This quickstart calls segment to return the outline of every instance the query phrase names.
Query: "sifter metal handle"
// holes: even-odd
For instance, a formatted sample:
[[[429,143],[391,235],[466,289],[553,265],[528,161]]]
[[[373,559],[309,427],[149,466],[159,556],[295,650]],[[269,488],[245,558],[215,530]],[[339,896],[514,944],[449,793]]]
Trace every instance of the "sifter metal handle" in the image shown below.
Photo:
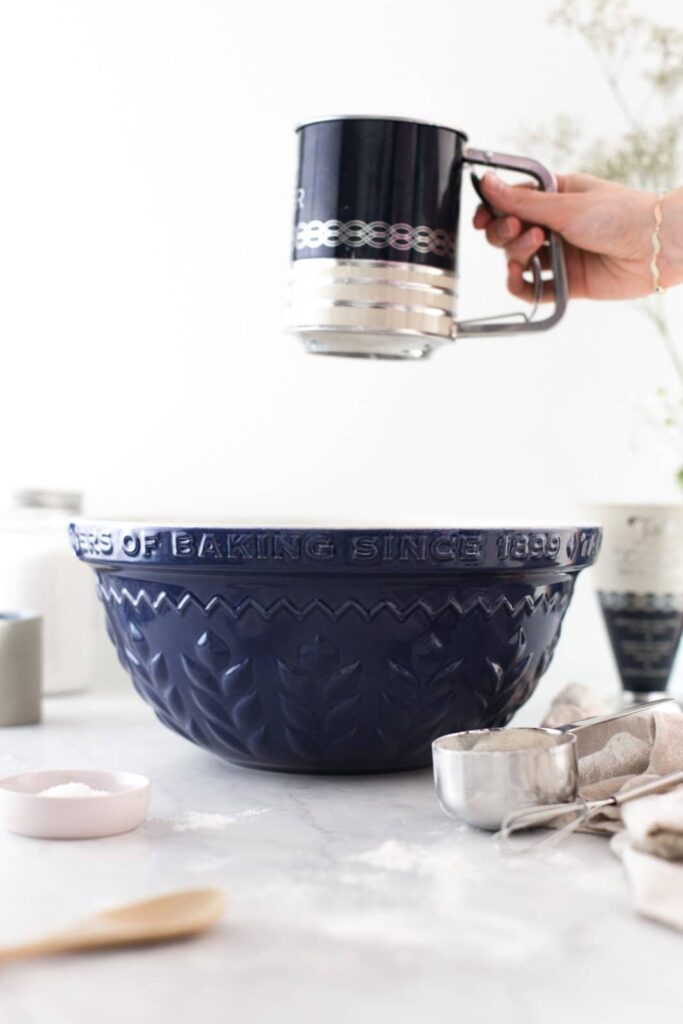
[[[550,316],[537,320],[523,313],[510,314],[502,317],[486,317],[461,321],[456,324],[457,336],[468,336],[498,334],[514,334],[526,332],[547,330],[559,322],[565,312],[568,300],[568,290],[566,268],[563,246],[560,237],[551,231],[549,235],[550,259],[553,283],[555,288],[554,309]],[[470,148],[466,148],[463,154],[464,162],[521,172],[532,176],[543,191],[557,191],[556,181],[552,173],[539,162],[528,158]]]
[[[534,297],[530,312],[509,314],[515,316],[519,316],[528,321],[533,320],[537,314],[539,306],[542,300],[544,282],[540,257],[536,254],[530,259],[529,268],[533,279]],[[470,174],[470,179],[482,205],[495,220],[505,216],[501,211],[495,209],[490,203],[484,193],[480,177],[473,170]]]

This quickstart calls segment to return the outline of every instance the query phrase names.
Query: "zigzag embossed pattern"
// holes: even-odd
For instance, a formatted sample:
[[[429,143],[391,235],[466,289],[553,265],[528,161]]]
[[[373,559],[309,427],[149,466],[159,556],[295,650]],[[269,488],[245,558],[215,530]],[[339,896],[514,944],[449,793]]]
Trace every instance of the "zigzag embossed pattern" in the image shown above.
[[[445,732],[505,724],[531,693],[550,662],[573,586],[573,577],[564,573],[533,587],[525,579],[493,579],[487,587],[437,579],[425,587],[410,581],[312,579],[305,584],[221,581],[201,573],[175,581],[119,575],[102,570],[99,587],[111,639],[139,694],[150,704],[162,723],[187,739],[233,762],[272,769],[309,772],[361,772],[405,769],[429,764],[431,739]]]
[[[335,608],[318,597],[298,606],[288,598],[279,598],[267,605],[248,596],[232,606],[222,595],[214,595],[205,604],[187,590],[177,600],[163,590],[153,597],[143,587],[133,594],[125,585],[119,591],[112,586],[99,585],[98,594],[105,604],[114,602],[120,605],[127,602],[134,608],[146,606],[153,611],[166,607],[181,614],[191,606],[208,616],[219,608],[236,620],[250,610],[267,621],[284,611],[301,622],[318,610],[335,622],[351,611],[369,622],[382,612],[388,612],[399,621],[404,621],[420,609],[430,618],[438,618],[449,609],[464,618],[476,610],[490,618],[502,609],[513,618],[523,611],[533,612],[537,608],[547,611],[564,610],[569,596],[558,592],[550,594],[544,592],[537,596],[527,595],[514,602],[502,595],[493,600],[482,594],[471,596],[462,602],[450,595],[441,605],[435,605],[423,599],[418,599],[401,608],[396,601],[384,599],[368,607],[357,599],[347,599]]]

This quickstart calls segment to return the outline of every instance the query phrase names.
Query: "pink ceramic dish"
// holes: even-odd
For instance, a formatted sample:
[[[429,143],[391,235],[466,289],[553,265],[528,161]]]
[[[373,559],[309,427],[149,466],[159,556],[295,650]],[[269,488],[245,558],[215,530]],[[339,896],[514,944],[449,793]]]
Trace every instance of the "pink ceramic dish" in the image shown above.
[[[28,837],[56,839],[75,839],[96,838],[120,834],[136,828],[144,818],[149,804],[151,788],[149,780],[142,775],[126,772],[63,769],[59,770],[27,772],[0,779],[0,822],[8,831]],[[64,796],[44,795],[45,789],[77,783],[102,792],[84,795]]]

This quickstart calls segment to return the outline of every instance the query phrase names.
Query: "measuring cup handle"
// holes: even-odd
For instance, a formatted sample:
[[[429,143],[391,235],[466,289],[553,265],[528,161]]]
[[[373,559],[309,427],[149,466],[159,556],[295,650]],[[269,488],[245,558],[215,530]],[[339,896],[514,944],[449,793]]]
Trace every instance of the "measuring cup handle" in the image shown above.
[[[550,262],[555,292],[553,312],[549,316],[539,320],[525,318],[522,322],[497,318],[468,320],[457,323],[457,335],[464,336],[499,334],[508,334],[546,330],[558,323],[566,311],[568,299],[568,290],[565,258],[561,239],[553,232],[549,232]],[[528,158],[468,148],[463,151],[463,160],[468,163],[521,172],[529,175],[535,179],[542,190],[557,191],[556,180],[550,171],[539,162]]]

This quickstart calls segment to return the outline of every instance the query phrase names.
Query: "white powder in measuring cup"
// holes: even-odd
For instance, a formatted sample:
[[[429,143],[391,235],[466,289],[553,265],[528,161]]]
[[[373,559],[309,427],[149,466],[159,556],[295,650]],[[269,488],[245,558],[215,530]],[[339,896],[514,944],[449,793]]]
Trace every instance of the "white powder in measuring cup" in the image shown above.
[[[88,797],[106,795],[111,795],[110,791],[93,788],[84,783],[78,782],[71,782],[53,786],[39,792],[37,795],[55,798],[74,797]]]
[[[541,733],[523,729],[511,729],[498,732],[494,732],[479,739],[470,750],[479,752],[486,751],[498,752],[537,749],[542,749],[553,744],[552,738],[549,744],[548,738]]]

